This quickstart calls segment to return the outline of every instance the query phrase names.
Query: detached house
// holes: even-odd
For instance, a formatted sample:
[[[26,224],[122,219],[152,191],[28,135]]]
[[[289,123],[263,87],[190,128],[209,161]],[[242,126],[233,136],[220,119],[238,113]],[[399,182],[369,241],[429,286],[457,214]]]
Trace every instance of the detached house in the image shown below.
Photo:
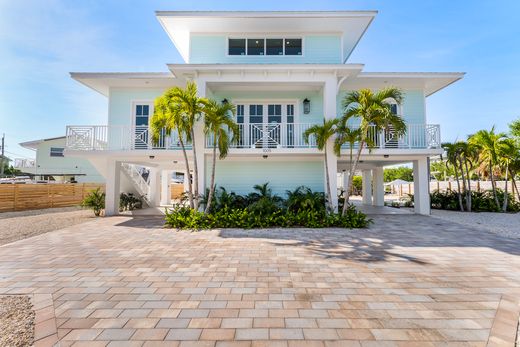
[[[240,127],[240,140],[233,145],[227,158],[217,163],[216,184],[236,193],[250,193],[253,185],[266,182],[280,195],[303,184],[319,192],[325,189],[325,175],[329,175],[333,193],[337,190],[337,176],[348,169],[348,147],[340,157],[330,156],[326,173],[323,156],[313,143],[305,143],[302,134],[311,125],[342,115],[341,101],[347,92],[363,88],[380,89],[391,85],[404,90],[405,102],[394,110],[408,122],[408,134],[397,138],[387,131],[376,135],[376,148],[363,152],[360,167],[364,183],[363,203],[379,206],[384,204],[383,166],[403,163],[413,163],[415,187],[415,212],[422,214],[430,214],[428,158],[441,153],[439,125],[429,124],[426,115],[426,98],[463,77],[463,73],[395,72],[364,72],[362,64],[349,62],[349,57],[376,15],[375,11],[281,12],[207,12],[161,11],[156,13],[158,20],[185,61],[181,64],[168,64],[169,73],[72,73],[72,78],[106,96],[109,104],[107,125],[68,126],[65,155],[88,159],[106,180],[107,214],[117,213],[118,201],[122,180],[133,182],[136,190],[146,193],[150,206],[170,203],[167,192],[172,171],[184,171],[183,158],[176,135],[162,137],[157,144],[152,143],[149,128],[155,98],[171,86],[184,86],[189,79],[197,84],[200,95],[222,101],[232,102],[237,108],[236,120]],[[209,183],[211,145],[198,126],[193,144],[199,149],[198,166],[200,172],[199,191],[203,192]],[[142,166],[150,169],[149,179],[145,181],[136,169]]]

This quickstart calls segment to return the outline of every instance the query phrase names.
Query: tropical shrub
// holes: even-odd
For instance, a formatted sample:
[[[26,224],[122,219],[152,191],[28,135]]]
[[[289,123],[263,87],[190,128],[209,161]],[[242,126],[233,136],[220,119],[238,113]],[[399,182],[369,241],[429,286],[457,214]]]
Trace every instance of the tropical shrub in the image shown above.
[[[500,211],[505,197],[505,192],[497,188],[496,193],[499,205],[497,205],[493,191],[491,190],[481,192],[473,191],[471,192],[472,206],[472,211],[481,212],[495,212]],[[459,194],[455,191],[451,190],[445,191],[440,191],[436,190],[431,193],[431,207],[435,209],[454,210],[460,210],[459,205]],[[514,200],[512,194],[508,193],[509,204],[507,206],[507,212],[520,212],[520,203]],[[462,198],[463,206],[467,203],[465,195],[463,195]]]
[[[119,210],[122,211],[129,211],[142,208],[142,201],[141,199],[136,197],[131,193],[125,194],[127,193],[121,193],[120,195],[120,199]]]
[[[101,192],[100,188],[97,188],[97,189],[90,192],[84,199],[81,204],[82,207],[84,207],[92,209],[95,215],[96,216],[100,216],[101,212],[105,207],[105,193]]]

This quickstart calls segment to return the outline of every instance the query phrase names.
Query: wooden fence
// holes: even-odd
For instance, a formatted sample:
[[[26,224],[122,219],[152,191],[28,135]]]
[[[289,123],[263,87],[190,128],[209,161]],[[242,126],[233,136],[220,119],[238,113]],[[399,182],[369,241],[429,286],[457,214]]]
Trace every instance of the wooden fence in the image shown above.
[[[182,184],[172,184],[170,185],[171,193],[171,198],[174,199],[179,199],[184,191],[184,185]]]
[[[76,184],[0,184],[0,212],[15,211],[48,208],[59,207],[65,207],[79,205],[85,196],[91,191],[99,187],[104,191],[104,184],[84,183]]]

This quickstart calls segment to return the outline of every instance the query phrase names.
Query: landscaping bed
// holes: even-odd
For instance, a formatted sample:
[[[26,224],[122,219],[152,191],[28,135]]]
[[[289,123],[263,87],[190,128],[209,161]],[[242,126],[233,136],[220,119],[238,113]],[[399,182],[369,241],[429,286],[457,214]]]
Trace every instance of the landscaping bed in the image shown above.
[[[34,336],[34,323],[35,315],[29,296],[0,296],[0,346],[19,347],[31,346],[33,344]]]

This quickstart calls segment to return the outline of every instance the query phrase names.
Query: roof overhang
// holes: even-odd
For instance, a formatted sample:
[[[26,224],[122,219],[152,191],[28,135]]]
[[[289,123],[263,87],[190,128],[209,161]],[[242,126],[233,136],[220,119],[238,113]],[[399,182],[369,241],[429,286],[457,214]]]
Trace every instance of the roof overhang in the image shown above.
[[[362,88],[380,89],[385,87],[392,86],[404,89],[411,90],[416,89],[424,91],[425,96],[429,96],[459,80],[463,78],[466,73],[458,72],[362,72],[353,78],[346,79],[341,86],[341,90],[356,90]]]
[[[60,139],[64,139],[67,137],[63,136],[58,136],[60,137],[56,137],[41,139],[35,140],[19,143],[20,146],[31,150],[37,150],[38,146],[42,143],[47,141],[51,141]]]
[[[190,60],[190,34],[236,34],[273,33],[288,34],[293,33],[304,34],[308,33],[317,34],[328,34],[335,33],[342,36],[343,60],[346,61],[376,15],[378,11],[157,11],[156,15],[159,21],[183,58],[188,64]]]
[[[130,88],[165,88],[178,85],[179,86],[184,85],[184,81],[180,81],[173,76],[170,72],[157,72],[135,73],[91,73],[71,72],[70,74],[73,79],[105,96],[109,96],[109,90],[111,87]]]
[[[170,71],[178,78],[195,78],[202,74],[211,74],[219,76],[226,75],[243,75],[247,73],[260,73],[265,75],[282,74],[289,76],[292,74],[306,74],[311,75],[321,73],[331,73],[338,77],[357,75],[363,68],[364,64],[168,64]]]

